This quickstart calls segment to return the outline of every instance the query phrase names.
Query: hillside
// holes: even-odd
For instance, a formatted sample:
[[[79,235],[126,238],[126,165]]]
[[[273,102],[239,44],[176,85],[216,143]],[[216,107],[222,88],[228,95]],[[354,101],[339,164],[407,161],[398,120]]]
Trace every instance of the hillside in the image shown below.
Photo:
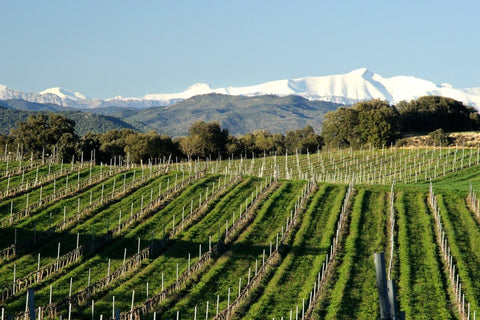
[[[398,308],[405,312],[405,319],[430,319],[432,314],[441,319],[466,319],[478,310],[480,249],[476,244],[480,236],[478,202],[475,191],[480,190],[480,159],[476,148],[403,148],[351,150],[320,150],[313,154],[216,161],[118,167],[85,163],[37,164],[27,161],[0,161],[0,221],[3,235],[0,239],[1,301],[5,315],[24,319],[27,288],[34,287],[36,317],[46,319],[60,315],[74,319],[89,319],[119,311],[121,319],[194,319],[200,311],[212,320],[218,309],[219,317],[233,319],[375,319],[380,311],[373,254],[384,251],[396,287]],[[461,300],[451,301],[455,294],[462,296]],[[315,171],[315,178],[305,180]]]
[[[104,133],[113,129],[133,129],[138,131],[142,131],[142,127],[133,125],[112,116],[102,115],[77,111],[63,111],[58,113],[70,119],[74,120],[76,124],[75,128],[78,135],[83,135],[90,131],[98,133]],[[10,129],[14,128],[16,122],[25,121],[29,115],[36,113],[37,111],[22,110],[9,108],[0,106],[0,134],[9,134]],[[41,112],[46,112],[51,110],[45,109],[41,109]]]
[[[324,116],[329,111],[335,110],[342,105],[320,101],[312,101],[296,96],[281,97],[268,95],[255,97],[235,96],[216,94],[209,94],[194,97],[166,107],[158,107],[141,110],[125,110],[115,113],[114,115],[129,122],[134,121],[142,123],[149,129],[175,136],[186,135],[192,123],[198,120],[211,121],[219,121],[222,127],[228,129],[231,134],[240,135],[260,129],[268,130],[273,133],[283,133],[310,125],[319,133]]]
[[[98,132],[105,132],[111,129],[129,128],[141,131],[154,130],[174,137],[187,134],[192,123],[198,120],[211,121],[217,121],[233,135],[240,135],[260,129],[268,130],[274,133],[283,133],[310,125],[319,133],[325,113],[336,109],[342,105],[321,101],[311,101],[298,96],[279,97],[270,95],[254,97],[209,94],[196,96],[165,107],[153,107],[145,109],[122,108],[114,106],[80,110],[62,107],[54,104],[46,104],[29,102],[24,100],[6,100],[1,103],[11,111],[2,110],[2,133],[6,133],[12,128],[16,121],[24,120],[32,111],[53,112],[58,112],[77,122],[77,133],[82,135],[89,131]]]
[[[474,131],[470,131],[468,132],[459,132],[447,133],[445,134],[448,141],[449,145],[454,146],[456,145],[460,147],[476,147],[480,146],[480,132]],[[407,136],[401,139],[397,144],[405,147],[418,147],[433,146],[434,142],[429,135],[419,135],[415,133],[411,136]]]
[[[143,128],[140,126],[133,125],[121,119],[114,117],[106,115],[100,115],[92,113],[88,113],[79,111],[67,111],[59,113],[66,117],[75,121],[76,123],[76,132],[81,136],[89,132],[104,133],[110,130],[117,129],[132,129],[138,131],[143,131]]]
[[[20,99],[8,99],[0,101],[0,105],[9,108],[27,111],[43,111],[56,112],[72,110],[77,110],[73,108],[63,107],[56,104],[50,103],[42,103],[32,102]]]

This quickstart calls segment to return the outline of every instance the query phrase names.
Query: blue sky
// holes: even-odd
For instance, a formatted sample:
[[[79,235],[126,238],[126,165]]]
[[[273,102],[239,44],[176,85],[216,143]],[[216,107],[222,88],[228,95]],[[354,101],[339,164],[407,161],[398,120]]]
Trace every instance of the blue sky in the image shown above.
[[[149,93],[179,92],[196,82],[208,83],[214,87],[244,86],[280,79],[345,73],[363,66],[385,77],[400,75],[412,75],[438,83],[448,82],[456,87],[480,87],[480,1],[387,1],[309,1],[305,0],[247,1],[170,1],[41,1],[3,0],[1,4],[0,83],[10,87],[27,91],[40,91],[49,87],[58,86],[74,90],[93,97],[104,98],[116,96],[142,96]]]

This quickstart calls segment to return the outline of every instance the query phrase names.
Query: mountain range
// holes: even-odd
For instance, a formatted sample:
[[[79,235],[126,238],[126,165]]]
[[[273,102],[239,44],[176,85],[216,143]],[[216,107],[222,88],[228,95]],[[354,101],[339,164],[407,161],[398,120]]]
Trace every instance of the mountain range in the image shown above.
[[[188,130],[192,123],[198,120],[220,122],[222,128],[227,128],[231,134],[240,135],[260,129],[268,130],[273,133],[283,133],[310,125],[319,133],[325,114],[329,111],[335,110],[341,105],[323,101],[312,101],[293,95],[283,97],[268,95],[253,97],[224,95],[220,94],[206,94],[192,97],[178,102],[173,105],[139,109],[119,107],[102,107],[80,110],[51,104],[44,104],[15,99],[0,101],[0,126],[0,134],[8,133],[10,129],[14,127],[16,122],[23,121],[34,112],[55,112],[76,121],[76,131],[80,136],[89,131],[103,133],[112,129],[132,129],[145,132],[152,130],[175,137],[188,134]]]
[[[212,88],[209,84],[198,83],[179,93],[148,94],[142,97],[124,98],[120,96],[107,99],[99,99],[91,98],[81,93],[57,87],[34,93],[25,92],[0,85],[0,100],[14,99],[37,103],[58,105],[62,107],[81,109],[89,109],[111,107],[132,108],[139,109],[157,106],[168,106],[199,95],[212,94],[252,97],[271,95],[283,97],[292,95],[299,96],[311,101],[323,101],[346,105],[350,105],[356,102],[378,98],[394,103],[404,100],[409,101],[425,95],[435,95],[449,97],[480,109],[480,88],[473,88],[457,89],[446,83],[438,84],[412,76],[398,76],[387,78],[372,72],[365,68],[361,68],[345,74],[272,81],[256,85],[243,87]]]
[[[273,133],[282,133],[310,125],[319,133],[325,114],[343,105],[350,105],[357,102],[376,98],[394,103],[404,100],[409,101],[427,95],[436,95],[450,97],[480,110],[480,88],[456,89],[447,84],[438,85],[412,76],[401,76],[385,78],[364,68],[355,70],[346,74],[273,81],[253,86],[220,88],[212,89],[208,84],[196,84],[181,93],[159,94],[148,94],[141,98],[128,98],[94,99],[80,93],[56,87],[36,93],[23,92],[0,85],[0,113],[0,133],[8,133],[17,121],[23,121],[33,112],[58,112],[71,119],[75,120],[77,133],[82,135],[90,131],[102,133],[112,129],[128,128],[145,132],[151,130],[167,134],[173,137],[188,134],[188,130],[192,123],[198,120],[217,121],[232,134],[240,135],[260,129],[268,130]]]

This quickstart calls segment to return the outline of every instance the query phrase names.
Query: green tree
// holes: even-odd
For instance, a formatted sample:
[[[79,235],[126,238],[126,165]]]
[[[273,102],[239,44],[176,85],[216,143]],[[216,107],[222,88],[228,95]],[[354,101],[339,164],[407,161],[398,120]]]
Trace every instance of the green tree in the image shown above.
[[[284,154],[286,150],[285,143],[285,137],[283,134],[277,133],[278,134],[273,134],[272,137],[274,150],[271,150],[279,154]]]
[[[357,131],[360,136],[361,144],[371,144],[376,147],[387,146],[395,141],[398,137],[400,133],[400,122],[398,112],[395,108],[390,106],[387,102],[377,99],[358,103],[352,107],[358,112],[358,127]]]
[[[241,145],[240,150],[240,151],[245,157],[249,157],[252,153],[257,153],[257,151],[255,145],[255,137],[253,133],[248,133],[244,135],[239,139]]]
[[[226,151],[228,156],[232,155],[236,155],[242,152],[242,145],[240,140],[234,136],[230,135],[229,135],[227,140],[226,147]]]
[[[149,154],[149,158],[167,158],[170,156],[178,156],[180,153],[177,145],[172,141],[171,137],[165,134],[159,134],[154,131],[150,131],[152,132],[147,133],[148,143],[150,147]]]
[[[102,162],[106,162],[110,161],[113,157],[121,157],[125,158],[126,154],[125,152],[125,148],[127,144],[126,140],[128,136],[136,133],[136,131],[129,129],[123,129],[119,130],[115,129],[109,131],[102,135],[99,140],[100,144],[101,157],[99,160]]]
[[[354,108],[341,107],[334,111],[328,112],[325,116],[325,118],[322,124],[322,132],[321,134],[326,144],[331,147],[354,147],[359,146],[361,142],[357,133],[358,119],[358,113]]]
[[[441,146],[447,146],[451,144],[451,140],[446,132],[442,129],[438,129],[428,134],[429,139],[428,139],[430,144],[432,145]]]
[[[176,154],[173,142],[167,135],[160,135],[154,131],[151,131],[147,133],[142,133],[138,132],[132,133],[125,138],[125,145],[124,152],[130,154],[130,159],[135,162],[146,161],[150,160],[152,161],[157,158],[166,157],[172,154]]]
[[[419,132],[430,132],[440,128],[448,132],[478,130],[480,127],[480,117],[477,111],[472,107],[465,106],[462,102],[447,97],[433,96],[425,96],[408,102],[403,101],[397,104],[397,108],[400,114],[402,121],[402,131],[406,132],[410,131]]]
[[[257,130],[253,132],[254,138],[254,140],[255,150],[257,154],[266,153],[270,153],[274,148],[274,143],[273,136],[269,131],[265,130]]]
[[[77,143],[76,148],[76,152],[79,156],[83,153],[85,160],[101,159],[104,157],[101,153],[100,149],[101,145],[100,139],[102,134],[90,132],[87,132],[84,136],[80,137]],[[92,157],[92,159],[89,158]]]
[[[221,154],[225,154],[226,146],[228,139],[228,130],[225,129],[221,129],[219,122],[210,122],[198,121],[193,123],[189,130],[189,136],[188,136],[181,140],[180,145],[183,153],[190,157],[200,157],[205,158],[211,156],[215,158]]]
[[[193,135],[193,136],[182,137],[179,142],[180,147],[182,151],[188,158],[197,157],[204,154],[204,153],[201,149],[200,144],[201,146],[202,141],[201,137],[197,135]]]
[[[5,134],[0,134],[0,154],[2,157],[5,156],[5,147],[7,147],[7,154],[12,151],[13,153],[14,147],[14,141],[12,138]]]
[[[124,153],[130,155],[130,160],[138,163],[148,157],[149,154],[151,154],[150,149],[148,138],[146,135],[138,132],[134,132],[136,133],[132,133],[125,137]]]
[[[321,136],[315,134],[313,127],[308,125],[302,129],[299,129],[287,132],[285,138],[285,147],[290,153],[294,153],[297,149],[301,153],[306,153],[307,149],[312,152],[318,149],[316,148],[321,148],[323,144],[323,140]]]
[[[332,147],[352,147],[356,148],[366,144],[371,144],[378,147],[392,143],[399,136],[400,130],[399,118],[397,110],[386,102],[377,99],[358,103],[349,108],[342,107],[333,112],[327,113],[322,128],[322,135],[326,144]]]
[[[70,160],[75,152],[75,145],[78,138],[75,134],[74,130],[75,126],[75,122],[60,115],[56,114],[42,114],[38,113],[29,116],[26,121],[17,123],[16,128],[11,130],[10,135],[15,141],[16,144],[22,145],[25,153],[33,152],[34,156],[39,157],[44,150],[46,154],[56,153],[57,160],[61,159],[66,160]]]

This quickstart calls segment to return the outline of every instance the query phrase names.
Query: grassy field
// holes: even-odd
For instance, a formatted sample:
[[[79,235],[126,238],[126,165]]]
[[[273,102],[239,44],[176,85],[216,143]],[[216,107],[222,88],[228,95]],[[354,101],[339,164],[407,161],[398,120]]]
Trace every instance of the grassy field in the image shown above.
[[[426,202],[426,193],[400,193],[396,201],[398,215],[399,277],[399,285],[398,289],[400,305],[405,309],[407,319],[429,319],[434,312],[439,319],[451,319],[456,316],[450,302],[447,281],[439,255],[438,248],[434,241],[433,224],[433,218]]]
[[[172,164],[167,171],[165,165],[123,168],[85,164],[45,164],[22,162],[0,163],[0,218],[1,223],[0,253],[0,305],[6,314],[24,318],[26,287],[34,288],[36,310],[46,318],[67,318],[70,301],[72,319],[91,319],[94,300],[94,319],[111,317],[113,306],[123,315],[134,308],[142,319],[176,319],[213,318],[231,307],[241,290],[242,298],[229,315],[229,319],[300,319],[313,298],[316,302],[310,319],[378,319],[379,307],[373,254],[382,251],[389,253],[391,232],[394,238],[392,276],[396,284],[399,308],[404,311],[408,319],[461,319],[456,302],[448,267],[437,241],[438,233],[432,208],[427,201],[430,183],[436,195],[443,231],[472,316],[480,306],[480,243],[480,222],[466,203],[469,190],[480,190],[480,156],[477,148],[445,148],[424,148],[345,150],[324,150],[305,155],[280,155],[258,158]],[[320,281],[319,277],[336,231],[348,184],[354,180],[354,195],[346,212],[346,223],[328,271]],[[281,244],[277,258],[252,286],[255,273],[269,258],[270,251],[296,210],[298,214],[293,228]],[[81,255],[56,269],[57,257],[76,252],[77,238]],[[314,181],[316,187],[300,208],[297,203],[304,193],[307,181]],[[395,191],[393,202],[395,225],[390,227],[390,190],[393,182]],[[52,268],[42,279],[38,278],[39,269]],[[199,253],[210,257],[200,264]],[[152,299],[161,295],[163,300],[152,303]],[[312,288],[318,289],[318,296],[312,297]],[[247,209],[250,219],[241,220]],[[177,273],[182,282],[177,285]],[[14,276],[17,290],[13,291]],[[53,305],[56,311],[49,316]]]
[[[270,318],[278,318],[282,315],[285,319],[289,313],[308,296],[309,288],[313,286],[326,255],[329,251],[330,242],[335,232],[335,224],[338,218],[345,193],[345,186],[321,185],[312,200],[302,219],[300,227],[280,266],[271,279],[260,287],[249,302],[236,314],[237,318],[259,319]]]
[[[189,290],[189,294],[163,308],[162,319],[167,319],[175,315],[177,310],[185,318],[191,318],[194,314],[195,305],[201,310],[206,310],[206,303],[210,300],[212,307],[219,295],[219,309],[226,308],[228,303],[228,290],[231,289],[231,302],[237,296],[239,279],[241,277],[246,281],[248,277],[248,269],[254,270],[256,260],[262,263],[263,249],[268,253],[270,241],[275,241],[275,232],[280,229],[282,223],[289,216],[301,188],[302,182],[283,182],[281,186],[276,190],[260,208],[253,223],[241,234],[239,238],[230,245],[229,249],[218,258],[202,279]]]

